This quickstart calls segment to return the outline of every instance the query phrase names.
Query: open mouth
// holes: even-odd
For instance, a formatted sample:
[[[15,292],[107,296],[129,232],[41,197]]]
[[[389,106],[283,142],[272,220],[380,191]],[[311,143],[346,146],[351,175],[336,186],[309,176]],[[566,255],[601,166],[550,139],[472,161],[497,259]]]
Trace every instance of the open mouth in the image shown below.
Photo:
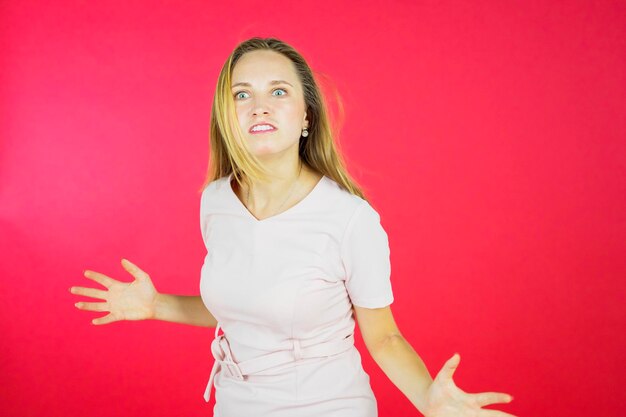
[[[253,127],[253,128],[249,130],[249,133],[256,134],[266,133],[273,132],[278,129],[273,126],[269,124],[259,124],[254,126]]]

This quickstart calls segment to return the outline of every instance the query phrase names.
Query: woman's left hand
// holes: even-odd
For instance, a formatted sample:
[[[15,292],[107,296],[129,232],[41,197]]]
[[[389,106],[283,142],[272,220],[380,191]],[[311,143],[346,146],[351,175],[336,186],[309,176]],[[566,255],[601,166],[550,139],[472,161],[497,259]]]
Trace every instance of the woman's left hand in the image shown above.
[[[428,389],[426,394],[424,410],[422,412],[425,417],[515,417],[517,416],[497,410],[487,409],[482,409],[482,407],[490,404],[501,403],[509,403],[513,398],[509,394],[492,392],[476,393],[467,393],[463,391],[455,385],[452,377],[460,361],[460,355],[456,352],[444,365],[437,375]]]

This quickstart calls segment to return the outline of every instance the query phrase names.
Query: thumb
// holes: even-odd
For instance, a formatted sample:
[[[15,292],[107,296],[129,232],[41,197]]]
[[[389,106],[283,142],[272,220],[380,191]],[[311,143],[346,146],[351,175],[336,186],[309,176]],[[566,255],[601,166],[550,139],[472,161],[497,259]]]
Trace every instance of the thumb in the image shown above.
[[[443,376],[446,378],[452,379],[454,373],[458,366],[460,361],[460,357],[459,353],[455,353],[451,358],[446,361],[441,371]]]
[[[134,277],[138,280],[141,280],[145,278],[145,272],[139,268],[139,267],[128,260],[124,258],[122,258],[121,263],[125,270],[127,271]]]

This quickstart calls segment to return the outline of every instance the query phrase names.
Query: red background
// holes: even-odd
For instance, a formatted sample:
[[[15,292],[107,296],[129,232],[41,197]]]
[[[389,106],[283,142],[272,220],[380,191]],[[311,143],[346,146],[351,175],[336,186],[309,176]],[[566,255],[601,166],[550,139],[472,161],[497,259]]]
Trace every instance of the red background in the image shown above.
[[[454,381],[467,392],[500,391],[514,395],[513,403],[494,407],[519,416],[622,416],[623,408],[626,250],[626,104],[626,7],[623,2],[388,1],[384,2],[220,2],[90,1],[18,2],[0,2],[0,180],[0,306],[0,357],[2,414],[14,416],[133,416],[212,415],[202,396],[212,363],[209,350],[214,330],[154,321],[92,326],[90,319],[105,315],[77,310],[73,304],[82,298],[67,292],[71,285],[94,286],[81,272],[89,268],[128,282],[130,278],[118,262],[125,256],[148,272],[160,292],[198,295],[199,273],[205,252],[199,230],[199,192],[207,165],[209,115],[218,72],[236,43],[253,36],[275,36],[297,47],[316,71],[327,74],[345,100],[346,116],[340,140],[352,173],[368,190],[390,239],[395,316],[402,332],[426,363],[433,377],[455,351],[462,356]],[[357,341],[379,403],[380,417],[420,415],[371,360],[359,336]]]

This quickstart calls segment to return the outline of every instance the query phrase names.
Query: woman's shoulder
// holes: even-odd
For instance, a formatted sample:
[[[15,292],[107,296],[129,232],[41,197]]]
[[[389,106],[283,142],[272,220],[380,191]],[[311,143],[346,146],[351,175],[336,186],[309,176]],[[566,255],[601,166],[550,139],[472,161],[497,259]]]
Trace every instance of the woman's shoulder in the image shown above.
[[[352,217],[356,212],[361,210],[366,206],[371,209],[369,202],[358,195],[352,193],[343,187],[330,177],[326,176],[326,178],[328,185],[325,201],[335,212],[339,212],[345,216]]]
[[[206,185],[202,192],[202,196],[209,195],[218,192],[223,191],[224,185],[229,185],[229,181],[230,175],[227,175],[214,179]]]
[[[228,175],[215,179],[208,183],[202,191],[201,195],[200,200],[201,211],[205,211],[211,206],[219,205],[224,198],[222,198],[227,190],[225,189],[226,185],[230,187],[229,181],[230,175]]]

